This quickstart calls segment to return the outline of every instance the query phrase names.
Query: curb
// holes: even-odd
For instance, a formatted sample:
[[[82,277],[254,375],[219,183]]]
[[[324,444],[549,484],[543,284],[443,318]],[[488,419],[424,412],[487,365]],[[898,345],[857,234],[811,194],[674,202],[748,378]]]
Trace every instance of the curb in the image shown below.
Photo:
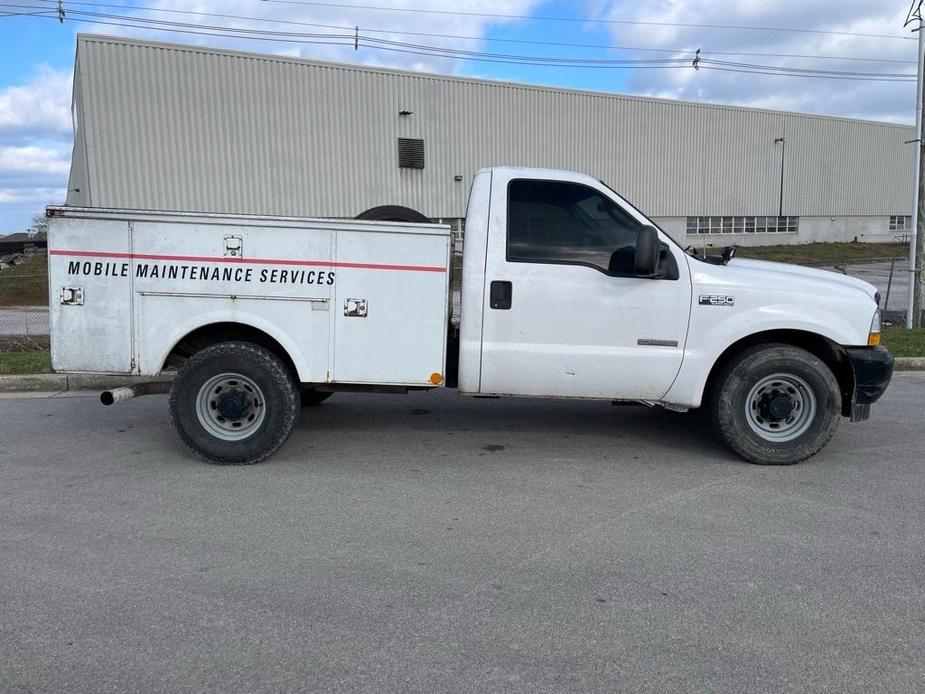
[[[894,371],[900,372],[917,371],[925,371],[925,357],[899,357],[895,359]]]
[[[172,381],[173,374],[157,377],[127,376],[120,376],[89,374],[30,374],[28,375],[0,375],[0,392],[54,392],[77,391],[99,391],[146,382]]]

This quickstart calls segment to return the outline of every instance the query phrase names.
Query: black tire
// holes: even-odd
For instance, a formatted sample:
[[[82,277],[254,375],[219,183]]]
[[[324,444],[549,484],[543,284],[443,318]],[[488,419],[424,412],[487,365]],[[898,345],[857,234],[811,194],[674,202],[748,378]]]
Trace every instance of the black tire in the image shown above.
[[[301,407],[314,407],[318,406],[332,396],[334,392],[326,392],[314,390],[310,388],[303,388],[301,392]]]
[[[299,388],[290,371],[280,358],[265,348],[253,343],[233,341],[214,344],[197,352],[187,360],[173,381],[169,399],[171,420],[181,439],[208,463],[222,465],[243,465],[261,462],[280,448],[290,435],[299,412]],[[233,391],[231,406],[243,404],[256,413],[252,422],[244,424],[254,429],[238,440],[226,440],[212,433],[207,427],[230,426],[236,417],[231,417],[221,425],[211,422],[208,410],[215,410],[215,402],[208,399],[213,396],[205,388],[212,380],[225,378],[227,383],[236,384],[235,375],[246,385]],[[240,393],[242,399],[234,401]],[[207,411],[200,416],[200,409]],[[228,435],[242,435],[235,432]]]
[[[401,222],[406,223],[431,223],[431,219],[413,209],[396,205],[384,205],[369,209],[356,216],[357,220],[376,221]]]
[[[715,430],[729,447],[748,462],[765,465],[790,465],[804,461],[822,449],[835,434],[841,413],[841,392],[835,376],[826,364],[808,351],[787,344],[764,344],[747,349],[735,357],[720,373],[711,394],[710,411]],[[779,397],[788,403],[792,410],[785,416],[787,404],[775,413],[771,408],[772,401]],[[793,436],[792,440],[774,440],[775,436]],[[782,429],[777,432],[770,430],[776,425]],[[787,424],[791,416],[796,424]]]

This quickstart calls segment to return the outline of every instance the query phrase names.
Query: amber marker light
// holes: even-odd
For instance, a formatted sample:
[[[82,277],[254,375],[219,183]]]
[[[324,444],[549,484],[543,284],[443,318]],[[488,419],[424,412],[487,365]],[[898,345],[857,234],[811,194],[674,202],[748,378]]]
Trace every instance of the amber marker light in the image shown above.
[[[874,313],[869,332],[868,341],[868,346],[879,346],[881,343],[881,315],[879,309]]]

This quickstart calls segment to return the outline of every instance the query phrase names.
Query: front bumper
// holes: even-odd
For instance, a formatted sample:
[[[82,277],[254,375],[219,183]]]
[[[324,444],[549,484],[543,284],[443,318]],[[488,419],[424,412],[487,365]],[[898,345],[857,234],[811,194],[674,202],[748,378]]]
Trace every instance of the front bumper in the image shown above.
[[[891,380],[894,364],[894,358],[884,346],[875,347],[845,347],[854,375],[854,392],[852,398],[851,421],[860,421],[868,419],[870,412],[870,405],[878,400],[885,391]]]

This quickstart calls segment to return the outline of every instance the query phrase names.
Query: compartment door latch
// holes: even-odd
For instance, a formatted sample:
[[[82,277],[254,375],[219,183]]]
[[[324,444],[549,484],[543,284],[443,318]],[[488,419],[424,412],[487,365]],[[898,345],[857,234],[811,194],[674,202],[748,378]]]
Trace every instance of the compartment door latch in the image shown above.
[[[82,288],[78,287],[62,287],[60,292],[59,299],[61,305],[71,305],[82,306],[84,303],[84,293]]]
[[[224,257],[243,257],[243,237],[236,235],[224,235]]]
[[[344,307],[344,315],[348,317],[358,317],[365,318],[367,315],[367,299],[346,299]]]

